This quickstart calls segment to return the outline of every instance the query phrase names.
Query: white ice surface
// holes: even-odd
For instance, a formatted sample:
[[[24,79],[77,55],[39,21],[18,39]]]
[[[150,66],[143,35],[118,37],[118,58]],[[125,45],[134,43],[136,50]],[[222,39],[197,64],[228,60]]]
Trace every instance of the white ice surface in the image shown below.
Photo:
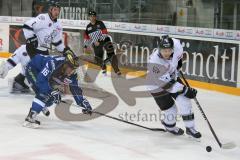
[[[202,117],[193,101],[197,127],[203,136],[201,142],[197,142],[185,136],[176,137],[167,133],[155,132],[136,127],[103,117],[84,122],[67,122],[59,120],[54,114],[54,107],[50,108],[51,112],[51,117],[47,118],[41,115],[42,125],[40,129],[30,129],[22,127],[21,125],[29,110],[33,96],[10,95],[7,91],[8,85],[8,78],[0,81],[0,160],[114,160],[125,160],[129,159],[134,160],[157,160],[161,159],[174,160],[240,160],[240,151],[239,147],[229,150],[220,149],[214,139],[205,121]],[[198,98],[214,129],[222,142],[234,141],[240,147],[240,97],[214,92],[199,89]],[[108,114],[117,117],[125,112],[137,114],[140,109],[142,113],[154,113],[158,114],[158,108],[152,98],[138,98],[136,106],[129,106],[119,98],[119,103],[118,107]],[[102,77],[100,76],[96,82],[105,89],[117,95],[112,86],[110,77]],[[163,127],[159,121],[146,122],[134,121],[136,123],[151,127]],[[96,106],[99,102],[92,98],[89,98],[91,105]],[[213,151],[209,153],[205,150],[207,145],[212,146]],[[19,68],[10,72],[9,77],[13,77],[17,72]],[[177,126],[183,127],[183,123],[180,121]]]

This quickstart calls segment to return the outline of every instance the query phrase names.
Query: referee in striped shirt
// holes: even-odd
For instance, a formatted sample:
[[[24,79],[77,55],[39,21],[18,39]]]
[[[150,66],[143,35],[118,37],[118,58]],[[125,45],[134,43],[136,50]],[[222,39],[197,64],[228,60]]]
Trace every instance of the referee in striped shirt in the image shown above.
[[[105,74],[106,74],[106,64],[107,62],[111,62],[112,67],[117,75],[121,75],[121,73],[118,66],[118,60],[116,55],[115,54],[113,45],[107,31],[106,27],[103,22],[96,19],[96,12],[94,11],[90,11],[89,14],[90,22],[87,26],[84,35],[84,46],[85,50],[88,46],[92,46],[94,50],[95,58],[95,60],[100,67],[101,65],[102,73]],[[107,57],[104,61],[103,59],[104,53],[104,49],[105,49],[107,53]]]

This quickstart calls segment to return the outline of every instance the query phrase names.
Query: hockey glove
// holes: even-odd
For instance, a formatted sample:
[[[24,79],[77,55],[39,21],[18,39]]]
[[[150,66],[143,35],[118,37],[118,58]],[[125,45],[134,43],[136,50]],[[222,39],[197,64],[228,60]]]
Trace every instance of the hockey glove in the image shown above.
[[[65,56],[65,57],[70,54],[71,55],[74,57],[76,57],[76,54],[69,48],[71,47],[66,46],[63,51],[63,56]]]
[[[61,102],[61,98],[60,91],[59,90],[55,90],[51,92],[51,97],[53,102],[57,104],[59,104]]]
[[[26,44],[26,49],[28,53],[28,54],[30,57],[31,58],[35,56],[36,54],[36,49],[38,46],[38,40],[36,35],[35,35],[32,37],[27,39]]]
[[[86,101],[88,100],[84,98],[84,99],[80,105],[85,108],[81,110],[83,111],[82,112],[85,114],[90,114],[91,116],[92,112],[92,108],[88,101]]]
[[[166,83],[162,88],[166,90],[171,88],[176,82],[177,78],[177,74],[178,73],[174,72],[171,74],[168,73],[163,75],[159,78],[161,81],[167,82]]]
[[[191,99],[195,98],[197,94],[197,90],[193,88],[189,88],[185,86],[184,85],[183,92],[184,96],[186,96],[186,97]]]

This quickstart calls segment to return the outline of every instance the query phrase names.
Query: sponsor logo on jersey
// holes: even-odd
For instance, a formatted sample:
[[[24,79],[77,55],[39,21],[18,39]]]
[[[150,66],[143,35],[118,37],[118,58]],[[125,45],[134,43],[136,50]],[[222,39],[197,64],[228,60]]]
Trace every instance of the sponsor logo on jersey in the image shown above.
[[[152,66],[154,67],[152,69],[153,73],[158,74],[160,73],[160,69],[156,66]]]

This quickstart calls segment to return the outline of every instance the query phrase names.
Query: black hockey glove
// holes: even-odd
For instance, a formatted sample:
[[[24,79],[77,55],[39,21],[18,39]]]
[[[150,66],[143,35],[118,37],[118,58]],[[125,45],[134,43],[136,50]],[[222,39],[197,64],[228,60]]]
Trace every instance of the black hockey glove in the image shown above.
[[[51,97],[53,102],[57,104],[59,104],[61,102],[61,98],[60,91],[59,90],[55,90],[51,92]]]
[[[38,40],[36,35],[35,35],[32,37],[27,39],[26,42],[26,48],[27,52],[30,57],[31,58],[35,56],[36,54],[36,49],[38,46]]]
[[[197,90],[193,88],[189,88],[185,86],[184,85],[183,92],[184,96],[186,96],[186,97],[191,99],[195,98],[197,94]]]
[[[87,114],[91,115],[92,113],[92,108],[90,104],[87,100],[87,99],[84,98],[84,99],[80,105],[85,108],[83,110],[82,108],[82,112],[85,114]]]
[[[71,47],[66,46],[63,51],[63,56],[65,56],[65,57],[70,54],[71,55],[74,57],[76,57],[76,54],[69,48]]]

